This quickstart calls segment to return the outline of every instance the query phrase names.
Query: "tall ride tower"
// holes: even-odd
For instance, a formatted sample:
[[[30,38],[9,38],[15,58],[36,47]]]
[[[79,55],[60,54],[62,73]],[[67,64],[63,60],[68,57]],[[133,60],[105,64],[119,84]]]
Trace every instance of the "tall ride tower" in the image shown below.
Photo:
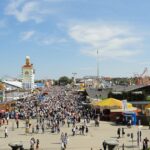
[[[28,56],[26,56],[26,63],[22,68],[22,81],[23,89],[28,90],[33,90],[34,88],[34,78],[35,74],[33,66],[34,65],[30,63],[30,57]]]
[[[99,50],[97,50],[97,85],[96,86],[98,90],[100,88],[100,84],[99,73]]]

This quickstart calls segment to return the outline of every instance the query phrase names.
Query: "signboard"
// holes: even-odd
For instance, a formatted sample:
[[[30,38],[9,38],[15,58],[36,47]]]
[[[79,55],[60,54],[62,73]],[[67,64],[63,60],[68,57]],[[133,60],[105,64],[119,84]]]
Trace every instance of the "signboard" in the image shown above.
[[[122,107],[123,111],[126,111],[128,109],[127,106],[127,100],[122,100]]]

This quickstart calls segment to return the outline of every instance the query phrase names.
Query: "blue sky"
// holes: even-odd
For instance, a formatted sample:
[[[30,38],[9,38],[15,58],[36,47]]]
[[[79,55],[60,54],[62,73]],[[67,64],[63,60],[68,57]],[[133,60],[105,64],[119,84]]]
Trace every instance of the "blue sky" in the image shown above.
[[[100,74],[102,76],[111,76],[115,77],[124,76],[133,76],[135,72],[141,74],[145,67],[149,67],[150,62],[149,58],[150,54],[150,48],[149,44],[150,38],[150,12],[149,8],[150,4],[149,0],[142,1],[140,0],[124,0],[126,1],[118,0],[0,0],[0,51],[1,55],[0,62],[0,78],[6,75],[14,77],[19,77],[21,74],[21,66],[24,64],[26,56],[30,56],[31,61],[34,65],[36,72],[36,78],[54,78],[56,79],[64,75],[71,77],[73,72],[77,72],[77,77],[81,77],[87,75],[96,75],[96,51],[99,50]]]

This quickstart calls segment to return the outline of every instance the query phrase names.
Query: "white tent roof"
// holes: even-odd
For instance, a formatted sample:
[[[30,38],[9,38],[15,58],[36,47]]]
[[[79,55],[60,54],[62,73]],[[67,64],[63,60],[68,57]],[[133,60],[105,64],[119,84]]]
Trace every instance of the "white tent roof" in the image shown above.
[[[13,81],[3,80],[3,83],[5,83],[19,88],[22,88],[22,82],[17,81]]]

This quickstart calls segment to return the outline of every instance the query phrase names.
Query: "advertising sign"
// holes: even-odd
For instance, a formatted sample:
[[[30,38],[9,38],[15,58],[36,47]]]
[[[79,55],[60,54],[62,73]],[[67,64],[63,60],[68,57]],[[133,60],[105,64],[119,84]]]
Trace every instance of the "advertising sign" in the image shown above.
[[[122,100],[122,107],[123,111],[126,111],[127,109],[127,100]]]

